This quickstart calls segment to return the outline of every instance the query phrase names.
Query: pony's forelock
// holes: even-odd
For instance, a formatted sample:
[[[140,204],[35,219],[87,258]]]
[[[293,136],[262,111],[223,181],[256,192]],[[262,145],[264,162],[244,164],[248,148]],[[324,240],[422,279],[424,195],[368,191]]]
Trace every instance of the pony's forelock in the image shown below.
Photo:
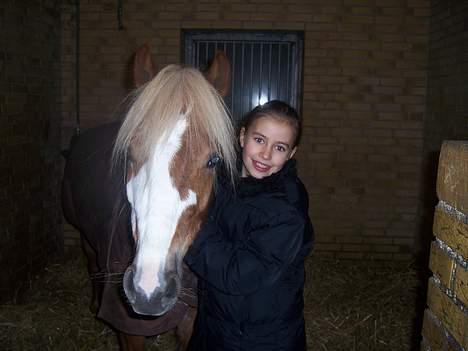
[[[115,164],[130,155],[137,168],[150,159],[157,143],[163,143],[168,134],[163,131],[171,131],[179,119],[186,118],[187,122],[191,148],[196,152],[197,148],[196,141],[208,142],[211,148],[223,158],[229,175],[233,178],[235,171],[236,155],[234,130],[224,102],[212,86],[199,71],[193,68],[183,67],[176,65],[168,65],[156,77],[142,88],[129,110],[119,131],[114,148],[113,159]]]

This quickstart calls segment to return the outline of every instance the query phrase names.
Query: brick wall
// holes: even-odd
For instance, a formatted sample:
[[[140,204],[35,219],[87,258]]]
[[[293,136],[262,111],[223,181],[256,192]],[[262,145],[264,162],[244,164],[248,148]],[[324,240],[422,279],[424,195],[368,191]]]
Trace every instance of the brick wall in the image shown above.
[[[136,48],[146,42],[150,43],[158,67],[181,61],[181,29],[244,29],[301,30],[305,33],[303,95],[304,135],[303,144],[298,154],[301,175],[310,192],[311,212],[317,235],[317,251],[324,255],[353,258],[406,259],[413,253],[418,226],[418,206],[424,130],[427,66],[428,30],[430,5],[429,0],[251,0],[184,0],[158,1],[144,0],[123,2],[123,30],[118,29],[116,0],[81,1],[80,100],[82,127],[87,128],[116,118],[118,104],[128,92],[129,63]],[[73,117],[63,120],[64,144],[68,142],[74,127]],[[73,114],[72,101],[63,109]]]
[[[425,145],[427,149],[440,151],[443,139],[463,139],[468,137],[468,97],[466,88],[468,79],[468,63],[466,59],[468,52],[468,3],[464,1],[438,1],[432,0],[432,15],[430,19],[430,30],[427,103],[428,110],[425,129],[426,139]]]
[[[57,1],[49,0],[23,2],[11,0],[3,0],[0,5],[0,267],[0,300],[14,298],[31,275],[39,271],[50,259],[53,254],[60,251],[63,245],[61,241],[61,214],[58,200],[60,163],[60,124],[59,101],[60,75],[60,30]]]
[[[431,0],[430,30],[428,52],[428,65],[427,112],[425,120],[423,163],[423,176],[421,182],[422,193],[420,198],[421,220],[420,230],[417,239],[417,249],[423,253],[424,259],[427,263],[430,243],[432,236],[432,227],[434,208],[437,202],[436,189],[437,168],[442,142],[446,140],[468,140],[468,97],[467,93],[468,71],[468,62],[466,58],[468,54],[468,1],[441,1]]]

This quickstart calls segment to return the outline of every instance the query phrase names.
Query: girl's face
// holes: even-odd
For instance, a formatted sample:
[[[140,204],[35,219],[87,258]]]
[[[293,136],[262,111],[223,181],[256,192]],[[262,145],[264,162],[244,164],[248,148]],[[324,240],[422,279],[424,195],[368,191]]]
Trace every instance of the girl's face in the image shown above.
[[[293,146],[296,135],[296,130],[291,125],[277,117],[263,116],[253,121],[246,131],[243,127],[240,133],[240,144],[242,148],[242,159],[243,163],[242,170],[242,177],[250,176],[259,179],[269,176],[281,170],[284,165],[294,154],[297,148]]]

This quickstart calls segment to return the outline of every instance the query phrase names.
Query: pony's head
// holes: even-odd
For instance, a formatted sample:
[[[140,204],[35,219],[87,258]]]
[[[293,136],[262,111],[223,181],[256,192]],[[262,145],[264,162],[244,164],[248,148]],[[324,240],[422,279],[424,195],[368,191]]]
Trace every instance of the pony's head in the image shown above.
[[[235,139],[231,122],[222,99],[198,70],[171,65],[165,68],[152,80],[142,88],[126,116],[118,135],[114,151],[114,158],[128,158],[127,198],[131,206],[131,221],[136,250],[134,260],[125,273],[123,282],[125,293],[135,312],[150,315],[162,315],[176,303],[182,276],[182,260],[207,213],[218,158],[223,158],[223,165],[231,176],[235,168]]]

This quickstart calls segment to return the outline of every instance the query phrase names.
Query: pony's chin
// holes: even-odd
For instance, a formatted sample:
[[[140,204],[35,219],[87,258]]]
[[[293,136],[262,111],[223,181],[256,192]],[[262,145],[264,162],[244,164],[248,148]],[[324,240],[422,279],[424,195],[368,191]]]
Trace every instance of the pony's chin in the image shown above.
[[[177,297],[173,298],[166,298],[162,297],[160,306],[156,306],[150,301],[147,303],[136,303],[131,305],[134,312],[141,315],[156,316],[162,316],[173,308],[177,301]]]
[[[159,316],[163,315],[173,308],[177,301],[178,284],[177,280],[174,276],[168,279],[168,282],[165,289],[156,289],[149,297],[142,289],[135,287],[134,280],[134,272],[131,266],[129,267],[124,275],[123,283],[124,291],[130,305],[134,311],[134,312],[142,315]]]

